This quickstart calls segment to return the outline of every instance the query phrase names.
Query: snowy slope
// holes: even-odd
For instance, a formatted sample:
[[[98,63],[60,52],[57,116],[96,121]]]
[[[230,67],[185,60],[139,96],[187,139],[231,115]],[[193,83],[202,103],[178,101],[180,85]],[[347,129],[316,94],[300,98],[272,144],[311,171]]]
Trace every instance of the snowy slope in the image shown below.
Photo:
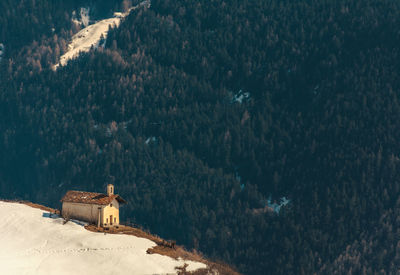
[[[83,29],[73,36],[71,42],[68,46],[68,50],[65,54],[60,57],[60,62],[54,66],[54,69],[61,65],[64,66],[70,60],[74,58],[78,57],[80,52],[88,52],[92,46],[96,49],[99,45],[102,34],[105,39],[107,36],[109,26],[118,27],[122,17],[115,17],[113,18],[105,19],[98,22]]]
[[[206,268],[205,264],[174,259],[156,254],[146,254],[147,249],[157,244],[147,239],[124,235],[94,233],[87,230],[82,226],[72,222],[62,225],[62,218],[49,218],[47,212],[21,204],[4,202],[0,202],[0,216],[3,220],[0,224],[0,258],[1,274],[140,274],[177,274],[175,267],[183,266],[185,263],[189,264],[188,270],[192,271],[201,268]]]
[[[133,10],[143,6],[149,6],[151,2],[146,0],[142,2],[136,6],[131,8],[125,13],[117,12],[114,13],[114,17],[102,20],[95,23],[86,27],[73,36],[72,40],[68,46],[68,50],[65,54],[60,57],[59,63],[54,65],[53,68],[55,71],[60,65],[62,66],[66,65],[68,61],[77,57],[78,57],[80,52],[88,52],[92,47],[96,48],[100,46],[101,38],[102,36],[106,39],[108,32],[109,26],[114,27],[118,27],[121,21],[121,19],[127,16]],[[81,16],[83,25],[89,24],[89,17],[88,13],[89,11],[87,8],[83,13],[81,8]]]

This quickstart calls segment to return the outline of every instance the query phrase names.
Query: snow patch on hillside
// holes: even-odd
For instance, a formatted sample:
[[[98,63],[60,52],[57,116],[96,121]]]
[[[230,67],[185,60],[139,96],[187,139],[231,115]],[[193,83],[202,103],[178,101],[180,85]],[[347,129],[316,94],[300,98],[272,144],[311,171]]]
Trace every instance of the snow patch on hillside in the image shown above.
[[[90,9],[91,8],[87,8],[83,7],[80,10],[79,15],[79,19],[77,18],[76,13],[74,10],[72,13],[72,20],[75,24],[82,25],[85,27],[89,26],[90,20],[90,15],[89,17]]]
[[[73,19],[74,22],[78,24],[82,24],[86,27],[77,33],[72,37],[72,41],[69,43],[67,52],[60,57],[59,63],[54,65],[53,68],[55,71],[60,65],[65,66],[68,61],[78,57],[80,53],[85,52],[89,52],[92,47],[96,49],[100,46],[104,47],[106,38],[108,33],[109,27],[118,27],[122,19],[128,15],[133,10],[145,6],[150,7],[150,1],[144,1],[136,6],[131,8],[125,13],[118,12],[114,13],[114,17],[102,20],[90,25],[89,9],[83,9],[82,7],[80,14],[81,20]]]
[[[248,92],[244,92],[243,90],[239,90],[239,92],[232,97],[231,101],[232,103],[237,102],[241,104],[244,102],[248,101],[250,98],[250,93]]]
[[[83,226],[70,222],[63,225],[62,218],[51,216],[45,211],[16,203],[0,202],[0,216],[3,220],[0,224],[0,239],[1,247],[0,252],[1,274],[8,274],[104,274],[177,274],[176,267],[181,267],[188,263],[187,270],[193,271],[207,266],[202,263],[174,259],[156,254],[146,254],[147,249],[157,244],[147,239],[124,235],[94,233],[86,230]]]
[[[282,207],[287,206],[285,205],[289,204],[290,200],[284,196],[284,197],[281,198],[279,203],[275,202],[277,201],[272,202],[271,198],[268,199],[266,205],[267,206],[271,208],[275,213],[279,214],[280,211]]]
[[[90,18],[89,16],[90,8],[81,8],[80,11],[81,20],[82,24],[86,27],[89,26]]]
[[[153,136],[154,137],[150,137],[146,139],[145,144],[147,145],[151,143],[151,142],[154,143],[157,141],[157,138]]]
[[[68,61],[77,57],[78,57],[81,52],[89,52],[91,48],[98,48],[102,38],[106,39],[109,28],[109,26],[114,27],[118,27],[122,18],[108,18],[110,19],[105,19],[98,22],[83,29],[73,36],[71,42],[68,46],[68,50],[65,54],[60,57],[60,62],[53,67],[56,69],[61,65],[62,66],[66,65]]]
[[[0,43],[0,62],[2,58],[2,56],[3,56],[5,51],[5,47],[3,43]]]

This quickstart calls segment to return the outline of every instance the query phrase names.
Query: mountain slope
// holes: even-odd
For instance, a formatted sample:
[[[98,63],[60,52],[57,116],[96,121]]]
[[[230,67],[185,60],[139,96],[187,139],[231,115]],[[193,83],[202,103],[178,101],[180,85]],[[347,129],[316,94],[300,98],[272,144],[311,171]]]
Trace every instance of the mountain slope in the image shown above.
[[[0,202],[0,215],[3,219],[0,228],[0,241],[2,245],[0,252],[0,259],[3,274],[131,274],[164,274],[177,273],[177,268],[188,264],[187,271],[193,271],[207,266],[205,264],[188,261],[178,260],[156,254],[147,254],[146,250],[157,244],[147,239],[130,236],[110,234],[101,234],[88,231],[80,225],[73,222],[69,222],[63,225],[63,219],[58,217],[51,217],[48,212],[21,204],[4,202]]]
[[[60,194],[72,189],[101,192],[109,181],[114,183],[128,202],[123,219],[142,225],[161,236],[205,253],[208,257],[222,259],[249,274],[312,274],[324,269],[329,273],[346,249],[364,238],[378,240],[373,230],[379,227],[381,217],[393,209],[400,194],[400,47],[400,2],[388,0],[298,0],[215,0],[204,2],[193,0],[153,0],[150,8],[134,10],[116,29],[109,30],[105,48],[83,54],[54,72],[50,69],[66,50],[67,42],[78,30],[71,27],[72,6],[64,17],[62,1],[19,1],[20,6],[4,0],[8,5],[0,11],[0,23],[19,24],[1,29],[0,41],[6,47],[0,65],[0,191],[3,197],[24,199],[58,207]],[[377,255],[366,255],[364,264],[374,270],[399,268],[399,261],[378,243]],[[277,215],[268,210],[268,205],[276,205],[283,196],[291,200]],[[398,212],[387,223],[389,228],[397,226]],[[352,250],[357,256],[359,247],[355,244]],[[80,6],[88,6],[86,1],[78,1]],[[347,265],[337,272],[348,271]],[[55,25],[52,18],[61,19]],[[26,29],[26,39],[20,39]],[[112,1],[95,1],[104,4]]]

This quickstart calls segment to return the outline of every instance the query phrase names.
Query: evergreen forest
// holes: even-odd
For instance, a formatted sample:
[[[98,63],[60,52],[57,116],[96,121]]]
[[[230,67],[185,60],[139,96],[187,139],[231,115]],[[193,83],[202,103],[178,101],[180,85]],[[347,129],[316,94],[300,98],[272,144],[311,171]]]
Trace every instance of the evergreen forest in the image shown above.
[[[0,57],[0,198],[26,200],[59,208],[61,197],[69,190],[104,192],[108,183],[115,184],[116,191],[129,203],[121,209],[121,220],[138,224],[156,234],[202,253],[208,258],[225,262],[244,274],[398,274],[400,266],[400,2],[389,0],[152,0],[150,6],[132,10],[117,29],[110,27],[104,48],[93,49],[54,71],[53,66],[68,49],[69,40],[83,27],[73,23],[72,13],[82,7],[90,7],[92,19],[104,18],[140,1],[106,0],[0,0],[0,44],[4,44],[4,52]]]

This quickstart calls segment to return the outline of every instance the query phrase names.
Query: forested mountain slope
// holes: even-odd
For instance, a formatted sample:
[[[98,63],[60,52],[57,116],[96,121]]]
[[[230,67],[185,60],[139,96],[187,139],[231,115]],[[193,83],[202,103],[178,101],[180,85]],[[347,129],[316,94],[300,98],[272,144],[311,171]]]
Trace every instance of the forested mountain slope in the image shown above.
[[[400,200],[398,200],[395,206],[382,215],[378,222],[373,230],[363,230],[359,237],[352,244],[348,245],[334,261],[324,264],[319,273],[322,274],[343,274],[350,271],[354,274],[397,274],[399,269],[398,264],[400,257],[400,244],[399,239],[400,233],[399,229],[400,225],[400,209],[399,211]]]
[[[71,189],[99,191],[111,180],[129,204],[122,212],[125,218],[145,226],[155,233],[230,263],[246,274],[311,274],[318,271],[330,273],[346,247],[367,238],[374,238],[375,231],[390,212],[392,218],[384,221],[394,227],[398,211],[394,210],[399,195],[400,133],[399,77],[400,3],[386,0],[282,1],[231,1],[154,0],[149,8],[137,9],[124,19],[119,28],[109,31],[105,49],[94,50],[56,71],[51,70],[71,37],[80,28],[70,23],[72,11],[82,6],[92,6],[105,13],[124,5],[118,2],[108,8],[100,8],[102,2],[77,1],[73,4],[64,4],[59,1],[21,1],[15,7],[10,0],[1,4],[14,13],[1,12],[0,20],[28,25],[35,16],[41,24],[33,24],[26,39],[19,42],[13,37],[24,28],[2,30],[0,42],[5,44],[6,53],[0,65],[0,194],[4,197],[17,197],[55,206],[64,192]],[[398,269],[396,258],[382,247],[376,254],[366,254],[363,265],[373,271]],[[291,200],[278,214],[264,211],[268,198],[278,201],[284,195]],[[17,17],[30,9],[30,5],[35,7],[31,15],[18,21]],[[54,26],[54,33],[43,31]],[[385,246],[386,242],[377,242],[376,246]]]

